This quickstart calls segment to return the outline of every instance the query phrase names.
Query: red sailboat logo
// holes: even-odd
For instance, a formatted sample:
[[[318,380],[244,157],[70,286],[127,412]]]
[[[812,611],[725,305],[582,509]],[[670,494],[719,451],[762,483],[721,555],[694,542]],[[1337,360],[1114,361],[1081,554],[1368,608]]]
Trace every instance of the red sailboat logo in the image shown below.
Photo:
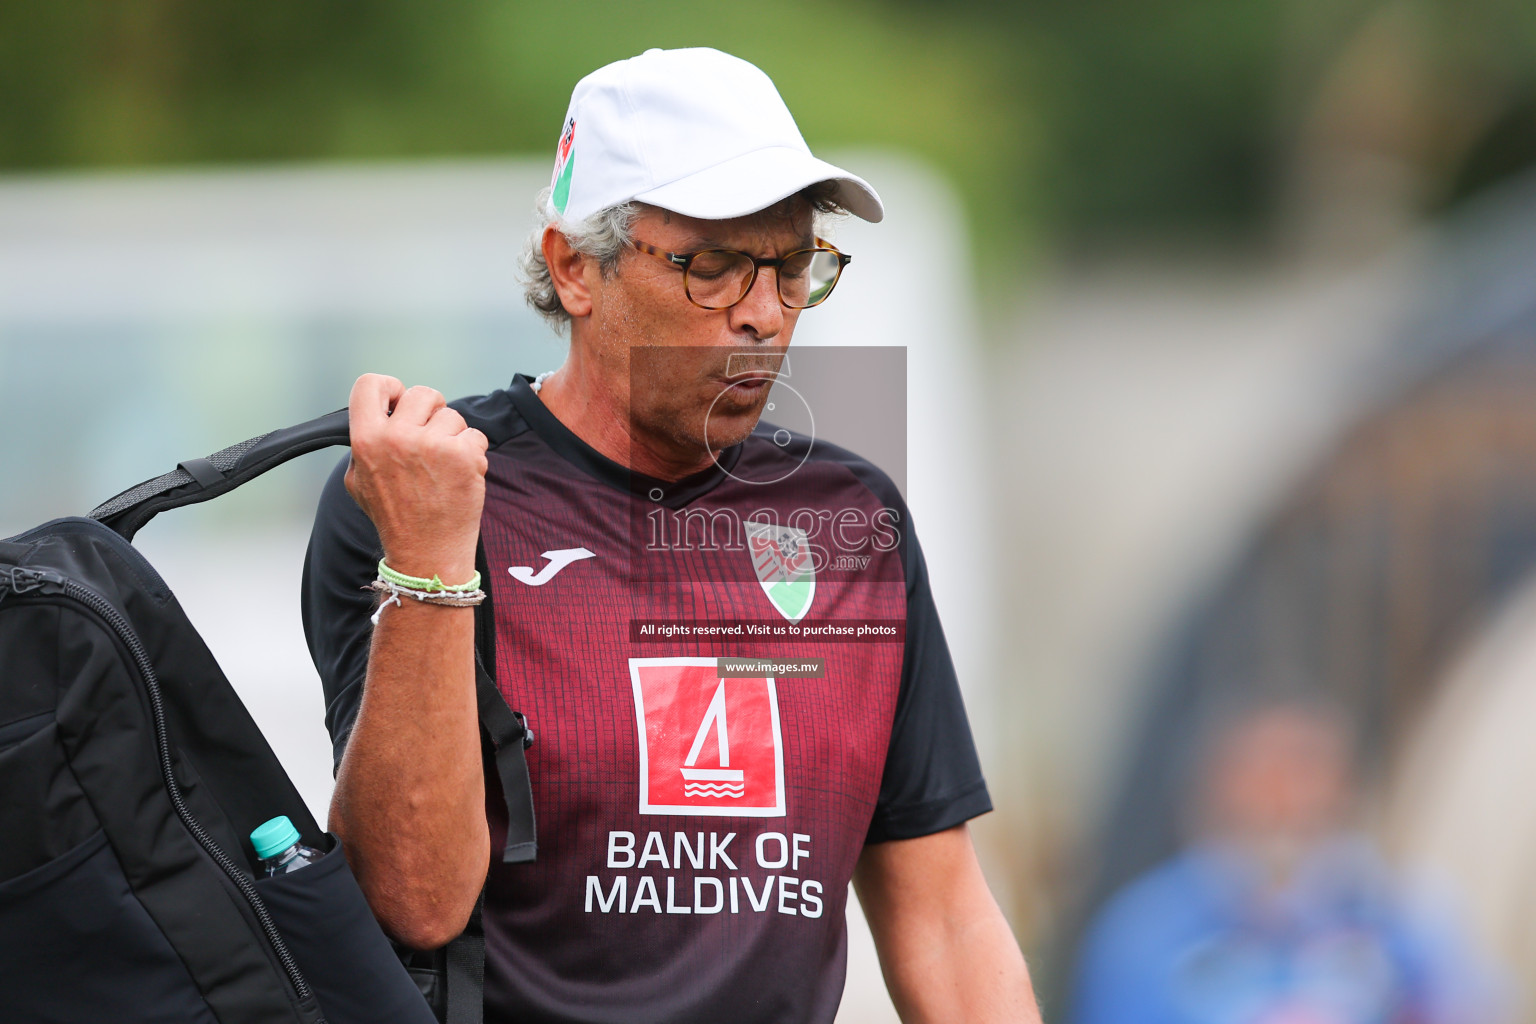
[[[683,793],[688,796],[706,796],[740,798],[745,793],[744,770],[730,768],[730,753],[725,692],[725,680],[721,679],[695,737],[684,764],[679,770],[684,780]],[[715,734],[719,768],[695,767],[712,727]]]
[[[785,814],[784,756],[776,691],[772,677],[721,677],[716,658],[629,658],[636,712],[640,813],[777,817]]]

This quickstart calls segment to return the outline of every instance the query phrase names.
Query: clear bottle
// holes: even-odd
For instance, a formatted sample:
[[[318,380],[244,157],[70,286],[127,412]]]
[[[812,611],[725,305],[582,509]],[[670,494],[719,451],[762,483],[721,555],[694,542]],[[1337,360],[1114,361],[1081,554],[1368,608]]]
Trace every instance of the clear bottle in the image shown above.
[[[262,864],[262,873],[268,877],[298,870],[324,857],[323,851],[302,844],[300,834],[287,815],[272,818],[251,832],[250,838],[256,853]]]

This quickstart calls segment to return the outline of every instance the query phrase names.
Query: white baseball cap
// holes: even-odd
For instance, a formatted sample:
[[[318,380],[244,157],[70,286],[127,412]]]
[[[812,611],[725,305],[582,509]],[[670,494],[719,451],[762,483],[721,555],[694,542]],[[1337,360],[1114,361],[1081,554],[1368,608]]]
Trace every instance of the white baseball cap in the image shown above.
[[[655,49],[605,66],[584,77],[574,89],[559,142],[552,181],[552,205],[567,221],[579,221],[602,209],[636,200],[691,217],[717,221],[758,212],[810,185],[827,180],[836,183],[835,201],[852,213],[872,223],[884,218],[879,194],[864,180],[813,156],[770,78],[754,65],[709,47],[668,50]]]

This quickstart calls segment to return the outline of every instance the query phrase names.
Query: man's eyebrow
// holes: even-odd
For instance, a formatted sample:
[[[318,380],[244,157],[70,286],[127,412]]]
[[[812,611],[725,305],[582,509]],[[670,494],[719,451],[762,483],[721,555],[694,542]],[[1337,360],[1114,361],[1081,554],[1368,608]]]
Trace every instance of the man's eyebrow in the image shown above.
[[[702,234],[690,234],[685,236],[678,245],[678,252],[687,252],[707,249],[730,248],[721,242],[718,238]]]
[[[685,235],[674,252],[683,253],[714,249],[740,251],[734,244],[705,232]],[[816,244],[814,235],[806,235],[795,244],[796,249],[813,248]]]

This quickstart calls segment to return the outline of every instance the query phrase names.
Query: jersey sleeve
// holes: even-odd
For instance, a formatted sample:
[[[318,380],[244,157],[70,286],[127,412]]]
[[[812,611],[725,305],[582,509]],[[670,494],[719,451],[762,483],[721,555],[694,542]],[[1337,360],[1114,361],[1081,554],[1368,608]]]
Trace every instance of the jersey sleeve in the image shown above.
[[[893,726],[877,804],[866,842],[914,838],[948,829],[992,809],[967,718],[956,673],[930,589],[926,564],[908,513],[904,533],[907,615],[903,667]]]
[[[372,523],[348,493],[343,482],[348,460],[344,458],[329,478],[323,490],[304,563],[301,600],[302,621],[311,655],[321,680],[326,704],[325,722],[333,743],[333,768],[339,764],[359,708],[367,668],[375,595],[368,587],[376,575],[382,548]]]

